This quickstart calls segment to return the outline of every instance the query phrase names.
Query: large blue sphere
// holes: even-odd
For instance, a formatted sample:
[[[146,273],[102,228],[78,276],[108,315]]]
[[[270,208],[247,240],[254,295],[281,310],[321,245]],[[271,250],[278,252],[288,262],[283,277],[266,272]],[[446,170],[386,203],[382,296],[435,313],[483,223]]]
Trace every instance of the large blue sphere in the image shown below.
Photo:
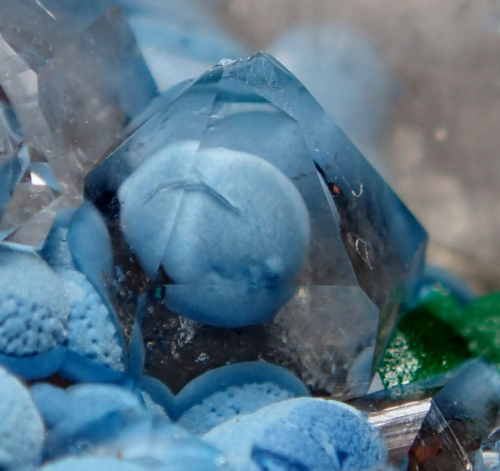
[[[155,278],[160,265],[175,283],[167,289],[168,306],[179,314],[209,325],[231,327],[258,324],[272,319],[277,310],[285,304],[294,291],[290,285],[301,266],[308,249],[310,233],[309,215],[302,196],[291,181],[278,169],[264,160],[251,154],[221,148],[199,149],[196,142],[183,142],[164,148],[144,162],[120,187],[121,221],[123,233],[149,276]]]

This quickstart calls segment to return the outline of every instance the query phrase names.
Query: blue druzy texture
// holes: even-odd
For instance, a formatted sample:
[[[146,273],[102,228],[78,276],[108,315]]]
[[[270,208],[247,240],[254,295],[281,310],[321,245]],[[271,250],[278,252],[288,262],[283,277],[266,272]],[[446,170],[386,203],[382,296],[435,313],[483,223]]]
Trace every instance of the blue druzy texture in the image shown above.
[[[33,253],[15,250],[4,247],[0,247],[0,319],[0,354],[15,357],[31,356],[43,353],[63,344],[67,337],[67,328],[69,308],[60,279],[43,260]]]
[[[252,414],[232,419],[208,432],[204,438],[226,452],[235,470],[256,471],[266,469],[280,469],[291,471],[355,470],[359,471],[384,469],[386,454],[385,446],[380,436],[367,422],[365,417],[354,409],[342,403],[320,399],[298,398],[270,405]]]

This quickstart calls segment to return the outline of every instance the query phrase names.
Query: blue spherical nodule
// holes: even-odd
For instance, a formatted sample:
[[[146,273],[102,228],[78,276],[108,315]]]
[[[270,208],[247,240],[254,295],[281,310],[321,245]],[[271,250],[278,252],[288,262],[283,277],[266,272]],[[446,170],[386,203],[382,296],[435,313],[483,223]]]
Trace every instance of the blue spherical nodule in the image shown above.
[[[42,419],[29,392],[20,381],[4,369],[0,367],[0,394],[1,398],[0,405],[0,469],[7,471],[21,471],[31,469],[40,462],[45,432]]]
[[[203,438],[227,454],[229,462],[235,470],[255,471],[270,469],[322,471],[327,469],[332,471],[339,470],[375,471],[383,468],[386,461],[386,450],[383,440],[362,414],[355,409],[340,402],[308,398],[296,398],[270,405],[252,414],[231,419],[208,432]]]
[[[145,161],[122,185],[119,191],[121,206],[121,224],[124,235],[150,278],[156,278],[160,265],[176,284],[167,286],[167,306],[180,315],[191,318],[203,324],[224,327],[234,327],[258,324],[272,319],[278,310],[293,296],[294,290],[291,284],[301,267],[309,246],[310,226],[308,210],[300,193],[291,181],[277,168],[257,156],[222,148],[199,149],[198,142],[186,141],[164,148]]]
[[[49,375],[57,370],[64,358],[64,344],[68,334],[67,329],[69,306],[64,291],[62,281],[50,267],[34,253],[2,247],[0,251],[0,329],[0,362],[16,373],[25,378],[34,379]]]

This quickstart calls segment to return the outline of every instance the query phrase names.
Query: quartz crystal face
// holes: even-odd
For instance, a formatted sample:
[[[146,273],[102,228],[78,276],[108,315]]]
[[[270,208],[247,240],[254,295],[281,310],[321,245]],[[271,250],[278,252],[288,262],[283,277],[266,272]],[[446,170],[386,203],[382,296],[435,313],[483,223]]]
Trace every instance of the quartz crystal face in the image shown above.
[[[1,0],[0,5],[1,14],[0,21],[0,94],[2,121],[0,125],[0,179],[7,182],[0,197],[0,240],[40,248],[58,209],[62,206],[80,204],[84,177],[117,138],[130,119],[140,112],[156,93],[156,87],[138,49],[131,31],[122,12],[107,1],[83,2],[71,0],[66,2],[25,0],[13,2]],[[12,149],[6,153],[4,149],[9,145]]]
[[[108,218],[114,239],[118,273],[125,288],[134,293],[148,292],[143,327],[147,352],[144,370],[177,391],[202,372],[228,363],[261,360],[291,368],[313,391],[342,396],[361,394],[368,389],[373,364],[377,362],[400,313],[400,305],[421,271],[427,235],[408,210],[296,78],[270,56],[259,54],[247,60],[224,61],[193,82],[180,86],[129,130],[131,134],[86,178],[86,194]],[[214,322],[209,313],[226,318],[225,323]],[[262,281],[266,272],[276,275],[274,281]],[[267,309],[267,314],[260,317],[256,313]]]
[[[499,459],[499,420],[500,400],[498,394],[500,387],[500,375],[496,368],[485,363],[476,361],[467,367],[432,398],[432,405],[410,449],[408,470],[423,470],[427,471],[444,469],[452,471],[498,469],[492,464]]]

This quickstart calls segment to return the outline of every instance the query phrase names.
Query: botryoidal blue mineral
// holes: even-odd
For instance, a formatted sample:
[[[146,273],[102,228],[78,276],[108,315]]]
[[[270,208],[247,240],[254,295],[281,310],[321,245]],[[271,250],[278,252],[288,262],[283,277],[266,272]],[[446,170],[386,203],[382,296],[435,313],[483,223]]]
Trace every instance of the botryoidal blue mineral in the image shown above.
[[[269,405],[252,414],[236,417],[214,428],[203,437],[228,455],[228,459],[234,470],[255,471],[267,469],[308,470],[312,471],[343,470],[371,471],[385,469],[386,451],[383,441],[377,432],[356,409],[339,402],[308,398],[297,398]]]
[[[175,284],[167,286],[167,306],[176,313],[204,324],[222,327],[233,327],[251,325],[269,321],[294,293],[291,283],[300,269],[308,249],[310,233],[309,215],[302,196],[290,180],[277,168],[257,156],[221,148],[198,150],[197,142],[181,142],[161,149],[144,162],[120,187],[121,225],[123,233],[149,277],[156,278],[160,265]]]
[[[40,462],[45,432],[42,419],[29,392],[21,382],[7,371],[0,367],[0,469],[7,471],[23,471],[34,468]]]
[[[262,362],[244,362],[214,369],[205,373],[191,381],[176,397],[178,423],[194,433],[201,435],[223,422],[238,415],[251,413],[270,404],[292,398],[310,395],[307,387],[292,373],[286,369],[278,366]]]
[[[60,279],[43,260],[33,253],[15,250],[0,246],[0,319],[1,323],[0,334],[0,362],[16,373],[28,379],[39,378],[51,374],[57,370],[63,360],[63,347],[68,335],[67,327],[69,308]]]

